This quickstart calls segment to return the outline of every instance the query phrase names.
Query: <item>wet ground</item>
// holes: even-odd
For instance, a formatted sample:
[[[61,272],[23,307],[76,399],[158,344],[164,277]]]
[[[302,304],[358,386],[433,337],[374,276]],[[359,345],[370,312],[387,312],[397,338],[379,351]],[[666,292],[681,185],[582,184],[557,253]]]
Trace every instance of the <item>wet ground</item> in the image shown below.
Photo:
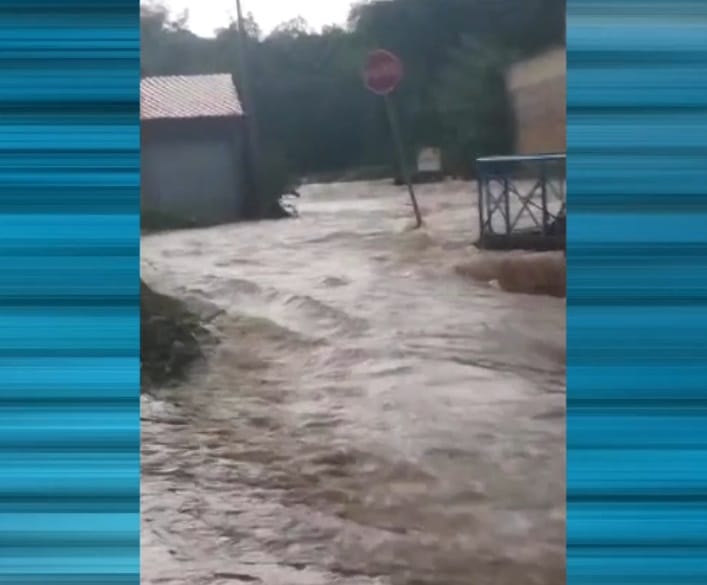
[[[271,585],[518,585],[564,583],[565,535],[564,300],[546,297],[510,294],[460,276],[454,268],[470,259],[477,222],[470,185],[453,183],[419,188],[426,228],[414,232],[405,190],[377,183],[309,187],[303,190],[300,220],[223,227],[150,236],[143,240],[143,278],[158,291],[182,297],[203,311],[220,343],[187,385],[143,398],[143,583],[199,585],[251,583]]]

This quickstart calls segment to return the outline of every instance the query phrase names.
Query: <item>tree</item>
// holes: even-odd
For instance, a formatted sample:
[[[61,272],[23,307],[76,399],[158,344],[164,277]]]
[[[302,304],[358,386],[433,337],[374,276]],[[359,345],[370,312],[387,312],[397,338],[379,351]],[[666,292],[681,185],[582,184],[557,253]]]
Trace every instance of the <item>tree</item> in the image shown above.
[[[269,36],[270,39],[276,38],[281,36],[290,38],[314,34],[313,31],[305,19],[299,16],[281,24],[273,30]]]
[[[512,59],[512,54],[499,48],[480,44],[472,39],[467,39],[460,48],[452,52],[449,63],[443,70],[439,86],[435,96],[443,133],[443,142],[449,166],[458,174],[466,175],[472,170],[475,159],[481,156],[507,154],[512,150],[514,135],[514,118],[505,82],[505,71]]]
[[[257,108],[258,133],[263,159],[270,165],[297,175],[346,170],[369,165],[391,166],[393,150],[381,100],[364,90],[360,70],[369,50],[383,47],[395,51],[405,63],[405,78],[396,95],[405,142],[411,153],[421,146],[440,146],[453,171],[465,171],[476,155],[506,153],[512,143],[513,121],[504,87],[503,70],[514,57],[523,58],[550,46],[564,43],[565,0],[386,0],[362,3],[353,8],[345,27],[329,27],[317,34],[300,18],[287,22],[265,37],[252,16],[246,18],[247,49],[252,71],[252,92]],[[215,39],[202,39],[188,31],[188,20],[173,17],[159,4],[151,4],[141,11],[143,75],[211,73],[232,73],[240,79],[236,23],[219,31]]]

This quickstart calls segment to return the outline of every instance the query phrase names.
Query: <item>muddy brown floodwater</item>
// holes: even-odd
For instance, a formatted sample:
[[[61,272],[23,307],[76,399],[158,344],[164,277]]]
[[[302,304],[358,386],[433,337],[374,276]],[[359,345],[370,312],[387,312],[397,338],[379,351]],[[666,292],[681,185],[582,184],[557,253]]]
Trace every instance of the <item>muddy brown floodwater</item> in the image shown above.
[[[143,584],[219,585],[249,583],[272,585],[503,585],[562,584],[565,580],[565,303],[562,299],[510,294],[461,277],[454,268],[469,259],[477,222],[469,184],[453,183],[419,188],[426,228],[411,232],[411,212],[404,190],[381,183],[311,186],[303,190],[300,220],[230,226],[149,236],[142,241],[143,278],[158,291],[182,297],[203,311],[220,343],[209,352],[208,363],[183,386],[143,398],[142,464]]]

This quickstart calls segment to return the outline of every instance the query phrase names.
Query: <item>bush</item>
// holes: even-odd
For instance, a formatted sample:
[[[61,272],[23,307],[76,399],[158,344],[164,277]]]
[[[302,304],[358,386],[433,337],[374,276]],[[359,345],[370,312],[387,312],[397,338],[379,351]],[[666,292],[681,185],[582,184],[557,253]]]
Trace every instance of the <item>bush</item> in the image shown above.
[[[202,357],[201,346],[208,338],[206,331],[201,325],[197,316],[193,314],[179,301],[170,297],[156,293],[141,281],[141,381],[143,390],[156,385],[163,385],[171,381],[181,379],[187,374],[189,367]]]
[[[254,210],[254,219],[277,219],[289,217],[279,204],[280,198],[285,194],[295,188],[296,184],[289,162],[283,154],[276,150],[269,149],[259,162],[257,174],[258,209]]]

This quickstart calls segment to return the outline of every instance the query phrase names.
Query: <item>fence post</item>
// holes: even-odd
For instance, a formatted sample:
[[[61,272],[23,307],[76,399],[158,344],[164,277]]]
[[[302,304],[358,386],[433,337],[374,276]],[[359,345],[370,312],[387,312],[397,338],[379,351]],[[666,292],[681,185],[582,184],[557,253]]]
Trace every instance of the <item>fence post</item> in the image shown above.
[[[506,229],[506,237],[510,242],[512,229],[511,222],[510,194],[509,180],[506,174],[504,172],[503,181],[503,189],[504,205]]]
[[[477,164],[477,175],[478,195],[477,199],[479,222],[479,242],[484,235],[485,230],[484,207],[484,182],[483,173]]]
[[[543,235],[547,235],[548,231],[548,218],[547,185],[547,174],[546,161],[540,161],[541,173],[541,193],[542,215]]]

